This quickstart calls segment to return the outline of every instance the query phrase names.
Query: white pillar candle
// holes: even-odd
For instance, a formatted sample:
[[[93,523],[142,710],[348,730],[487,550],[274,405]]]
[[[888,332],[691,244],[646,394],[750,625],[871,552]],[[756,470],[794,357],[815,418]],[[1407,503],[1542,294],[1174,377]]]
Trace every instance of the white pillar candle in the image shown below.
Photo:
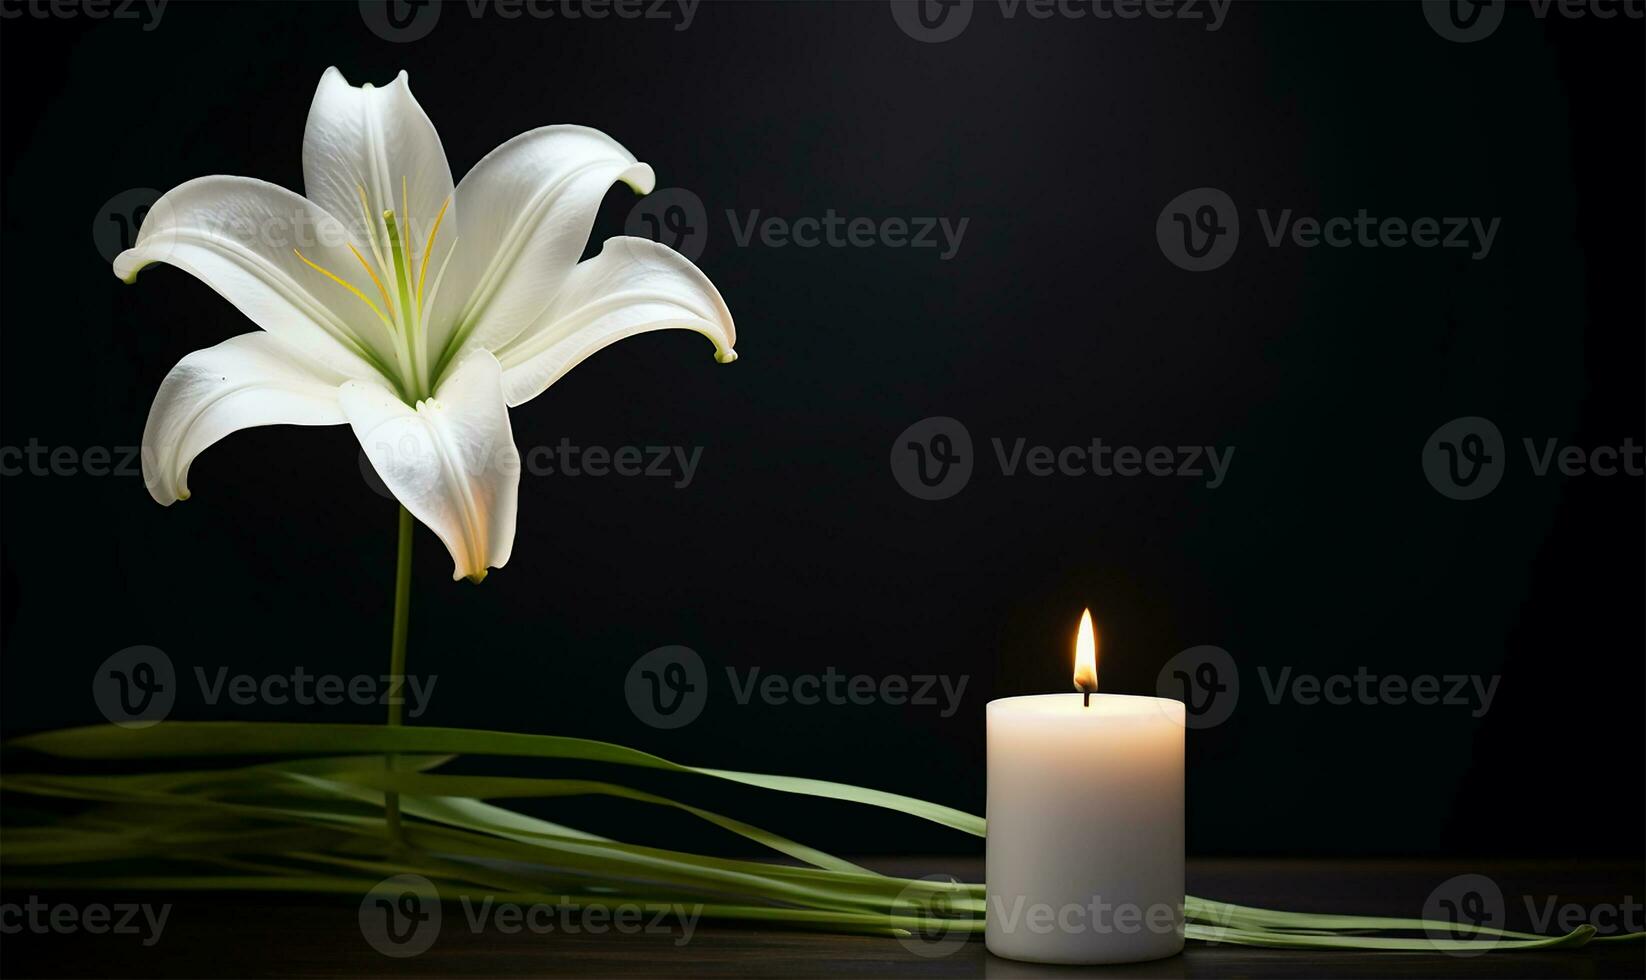
[[[1184,704],[1173,700],[1134,696],[1075,693],[998,699],[987,704],[987,769],[986,946],[992,954],[1018,960],[1070,964],[1137,962],[1174,955],[1183,948],[1184,852]],[[1087,692],[1096,687],[1095,662],[1088,683],[1079,684]]]

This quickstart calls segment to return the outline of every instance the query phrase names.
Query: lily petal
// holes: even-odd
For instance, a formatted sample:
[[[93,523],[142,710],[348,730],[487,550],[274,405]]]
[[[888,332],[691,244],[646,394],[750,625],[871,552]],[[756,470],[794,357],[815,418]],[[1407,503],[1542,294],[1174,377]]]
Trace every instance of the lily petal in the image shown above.
[[[154,399],[144,432],[142,458],[145,481],[153,498],[164,506],[188,497],[187,474],[196,455],[228,434],[249,427],[274,424],[331,425],[346,421],[336,391],[345,378],[308,361],[267,333],[249,333],[187,355],[165,376]]]
[[[504,143],[481,160],[460,182],[455,197],[459,235],[450,275],[436,302],[432,324],[456,331],[456,336],[430,336],[431,350],[445,350],[448,365],[474,348],[493,350],[513,339],[539,316],[571,273],[586,244],[602,199],[614,182],[623,181],[640,194],[649,193],[655,182],[653,172],[613,139],[594,129],[561,124],[533,130]]]
[[[336,67],[326,69],[315,93],[304,134],[303,166],[306,195],[350,228],[359,247],[366,250],[374,242],[386,257],[389,253],[382,212],[394,211],[409,247],[420,255],[438,212],[453,194],[453,179],[439,136],[425,112],[410,91],[407,72],[402,71],[388,87],[351,86]]]
[[[683,255],[654,241],[631,237],[614,237],[605,243],[599,255],[577,265],[547,310],[525,331],[495,352],[503,368],[504,395],[511,407],[531,400],[592,354],[617,341],[647,331],[675,328],[695,330],[713,341],[719,362],[735,361],[735,327],[729,310],[711,281]]]
[[[260,327],[347,377],[363,377],[382,371],[388,337],[368,304],[347,291],[351,288],[368,297],[374,288],[347,247],[348,233],[336,219],[301,196],[273,184],[245,177],[209,176],[189,181],[164,194],[147,212],[134,247],[115,257],[114,273],[129,284],[146,265],[158,261],[178,267],[206,283]],[[298,248],[311,261],[351,284],[348,288],[314,270],[297,253]]]
[[[433,396],[410,408],[389,389],[373,381],[348,381],[339,388],[342,408],[379,477],[402,504],[444,542],[454,559],[454,579],[483,580],[489,567],[502,567],[509,560],[515,532],[520,463],[502,393],[500,364],[489,352],[479,351],[466,357],[449,375]]]

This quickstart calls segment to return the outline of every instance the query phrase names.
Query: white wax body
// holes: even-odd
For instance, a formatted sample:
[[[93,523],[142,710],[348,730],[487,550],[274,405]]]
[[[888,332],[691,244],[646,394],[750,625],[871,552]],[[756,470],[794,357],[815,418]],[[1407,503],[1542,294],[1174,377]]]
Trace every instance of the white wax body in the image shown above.
[[[999,699],[987,704],[987,767],[986,946],[995,955],[1034,962],[1076,964],[1135,962],[1175,955],[1184,947],[1184,704],[1169,699],[1095,694],[1086,708],[1079,693]]]

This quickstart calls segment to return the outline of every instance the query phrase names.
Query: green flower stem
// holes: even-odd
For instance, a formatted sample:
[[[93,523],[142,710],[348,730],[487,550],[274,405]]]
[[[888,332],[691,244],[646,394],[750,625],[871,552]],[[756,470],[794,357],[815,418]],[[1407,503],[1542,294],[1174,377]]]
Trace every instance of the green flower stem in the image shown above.
[[[409,625],[409,611],[414,521],[409,511],[402,504],[399,508],[397,564],[391,647],[390,688],[387,722],[388,727],[400,727],[403,717],[403,693]],[[403,840],[398,792],[389,791],[384,796],[386,818],[391,837],[397,841]],[[394,769],[395,756],[391,754],[386,759],[387,769]]]

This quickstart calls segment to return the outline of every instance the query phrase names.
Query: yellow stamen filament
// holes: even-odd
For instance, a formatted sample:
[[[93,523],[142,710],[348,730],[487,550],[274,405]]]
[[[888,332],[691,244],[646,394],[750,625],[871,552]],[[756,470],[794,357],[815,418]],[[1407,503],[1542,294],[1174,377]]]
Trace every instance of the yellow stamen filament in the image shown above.
[[[401,213],[404,219],[404,223],[400,230],[402,249],[404,251],[408,269],[411,262],[411,253],[409,247],[409,238],[411,231],[409,227],[412,217],[409,207],[407,184],[407,179],[403,174],[402,181],[402,208]]]
[[[448,250],[447,254],[438,270],[434,281],[429,292],[428,307],[432,308],[436,301],[440,287],[447,269],[454,254],[456,246],[460,238],[453,240],[452,245]],[[430,314],[429,309],[424,309],[420,327],[426,334]]]
[[[437,215],[430,232],[422,257],[417,288],[417,301],[420,310],[423,306],[424,284],[434,242],[444,216],[452,199],[448,196]]]
[[[351,284],[328,270],[309,260],[298,250],[294,248],[294,253],[303,262],[311,268],[324,275],[349,291],[370,307],[377,316],[387,322],[391,322],[381,309],[362,292]]]
[[[378,237],[376,233],[376,227],[372,221],[366,191],[363,185],[357,185],[357,191],[359,195],[362,208],[362,231],[368,235],[368,240],[379,267],[385,269],[387,264],[378,243]]]
[[[370,265],[358,251],[353,244],[349,242],[348,247],[362,266],[378,290],[391,316],[396,312],[392,299],[386,290],[383,284]]]

